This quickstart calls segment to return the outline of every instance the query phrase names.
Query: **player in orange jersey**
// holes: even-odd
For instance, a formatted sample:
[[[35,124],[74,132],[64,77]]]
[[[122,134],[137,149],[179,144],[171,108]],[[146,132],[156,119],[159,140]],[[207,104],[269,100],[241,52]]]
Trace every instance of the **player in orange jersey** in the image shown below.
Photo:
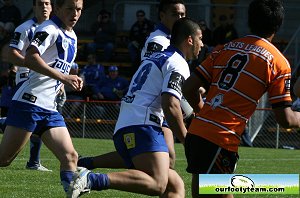
[[[192,193],[193,197],[202,197],[199,193],[199,174],[229,174],[234,172],[238,157],[238,146],[241,140],[241,136],[250,117],[256,109],[259,99],[267,92],[278,123],[283,127],[300,127],[300,112],[295,112],[290,108],[292,101],[290,94],[290,87],[291,69],[287,60],[275,46],[270,42],[283,22],[284,14],[283,3],[279,0],[254,0],[249,4],[248,15],[248,24],[252,34],[232,41],[224,45],[213,51],[207,59],[199,65],[192,75],[185,82],[183,88],[183,94],[195,111],[199,110],[198,104],[199,100],[199,87],[205,87],[208,91],[206,97],[206,101],[202,109],[192,121],[187,134],[185,142],[185,150],[188,164],[187,168],[187,172],[192,173]],[[234,195],[210,195],[216,197],[230,198]],[[209,195],[205,195],[204,197],[210,197]]]

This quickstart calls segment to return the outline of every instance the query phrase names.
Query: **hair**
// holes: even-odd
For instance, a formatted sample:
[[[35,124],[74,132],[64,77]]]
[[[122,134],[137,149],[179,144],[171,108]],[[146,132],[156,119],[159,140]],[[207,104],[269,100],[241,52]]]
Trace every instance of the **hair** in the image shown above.
[[[145,11],[143,10],[137,10],[136,12],[136,16],[138,16],[138,14],[142,14],[145,15]]]
[[[38,0],[33,0],[33,6],[37,5],[36,4],[36,1]],[[52,5],[52,1],[54,0],[50,0],[51,5]]]
[[[170,43],[174,45],[178,45],[186,39],[187,37],[192,36],[192,38],[194,38],[196,34],[197,30],[200,30],[200,27],[197,22],[187,17],[183,17],[185,18],[181,18],[176,21],[173,26],[172,31]]]
[[[160,0],[159,8],[159,12],[165,12],[168,8],[170,5],[177,4],[183,4],[184,6],[184,1],[182,0]]]
[[[250,31],[254,34],[262,37],[265,38],[270,36],[278,31],[283,22],[284,16],[284,9],[283,4],[281,0],[253,0],[250,4],[248,10],[248,25],[250,29]]]

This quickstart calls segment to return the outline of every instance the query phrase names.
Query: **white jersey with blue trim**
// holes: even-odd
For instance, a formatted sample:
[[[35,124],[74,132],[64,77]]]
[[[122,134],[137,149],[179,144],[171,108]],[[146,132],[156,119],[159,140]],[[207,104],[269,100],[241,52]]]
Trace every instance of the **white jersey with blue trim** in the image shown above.
[[[170,39],[171,37],[170,32],[162,23],[158,24],[156,30],[151,33],[147,39],[143,48],[141,52],[141,59],[142,61],[149,57],[155,52],[157,52],[165,50],[170,44]]]
[[[35,17],[31,19],[26,21],[20,25],[15,29],[13,37],[10,42],[9,46],[18,50],[19,50],[21,55],[25,57],[27,47],[29,46],[30,42],[33,37],[35,30],[38,26],[37,20]],[[28,79],[29,70],[27,67],[19,66],[16,75],[16,84],[17,84],[27,79]]]
[[[114,133],[121,128],[136,125],[146,125],[161,126],[164,116],[161,104],[161,95],[164,93],[169,93],[181,100],[182,96],[181,88],[185,80],[190,74],[189,67],[181,52],[176,48],[171,45],[165,51],[154,53],[149,59],[145,59],[132,78],[127,94],[122,99],[120,112]]]
[[[76,56],[77,50],[77,37],[74,31],[68,31],[64,30],[61,26],[61,21],[55,16],[49,20],[43,22],[36,30],[33,38],[30,45],[36,47],[42,59],[51,67],[65,74],[69,74],[72,65]],[[31,70],[30,72],[29,79],[23,83],[21,87],[17,91],[13,98],[13,100],[32,104],[48,110],[56,111],[56,96],[62,86],[61,82],[52,78]]]

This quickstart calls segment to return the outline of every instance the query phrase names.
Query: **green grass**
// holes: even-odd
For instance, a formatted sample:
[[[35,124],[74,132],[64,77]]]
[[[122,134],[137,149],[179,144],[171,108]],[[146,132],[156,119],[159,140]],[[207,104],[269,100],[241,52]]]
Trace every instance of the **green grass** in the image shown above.
[[[24,168],[29,155],[29,144],[27,144],[25,149],[20,153],[11,166],[0,169],[0,198],[45,198],[64,197],[64,193],[61,184],[60,186],[59,167],[59,162],[49,150],[44,146],[42,147],[41,158],[43,165],[53,170],[53,172],[47,172],[29,171]],[[241,147],[239,152],[240,158],[236,173],[260,174],[277,173],[283,174],[286,173],[300,173],[300,165],[299,161],[300,157],[300,150],[293,150],[254,148]],[[113,144],[111,140],[85,139],[73,139],[74,144],[77,151],[85,156],[92,155],[96,155],[114,150]],[[176,144],[177,159],[176,164],[176,169],[182,177],[186,186],[186,196],[187,198],[191,197],[190,186],[191,176],[185,172],[186,165],[183,146],[179,144]],[[90,194],[83,197],[92,198],[100,197],[121,198],[127,197],[134,198],[138,198],[149,197],[135,194],[112,190],[98,192],[94,191]],[[296,195],[235,195],[236,198],[257,198],[293,198],[300,197]],[[96,171],[107,172],[114,171],[111,169],[96,169]]]

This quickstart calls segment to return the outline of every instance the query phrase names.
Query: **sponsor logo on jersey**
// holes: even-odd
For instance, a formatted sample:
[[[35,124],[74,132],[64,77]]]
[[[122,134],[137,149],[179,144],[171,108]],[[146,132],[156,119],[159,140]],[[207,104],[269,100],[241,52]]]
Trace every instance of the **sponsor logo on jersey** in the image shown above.
[[[289,78],[287,79],[285,79],[285,89],[286,91],[290,91],[291,81],[291,79]]]
[[[150,57],[154,52],[162,51],[163,47],[163,46],[157,43],[153,42],[149,42],[147,46],[147,51],[144,56],[146,57]]]
[[[45,40],[48,36],[49,34],[46,32],[38,32],[34,35],[34,39],[33,37],[32,43],[38,46],[40,46]]]
[[[28,101],[32,103],[35,103],[37,98],[36,96],[26,93],[24,93],[22,97],[22,99]]]
[[[18,45],[19,42],[21,37],[21,33],[19,32],[14,32],[14,34],[11,40],[10,44],[14,45]]]
[[[180,73],[176,72],[173,71],[171,75],[169,80],[168,85],[167,87],[173,89],[179,93],[179,94],[183,94],[182,93],[181,89],[183,84],[185,80],[183,76]]]
[[[68,47],[70,41],[68,40],[70,39],[64,38],[63,38],[62,42],[62,46],[65,51]]]

